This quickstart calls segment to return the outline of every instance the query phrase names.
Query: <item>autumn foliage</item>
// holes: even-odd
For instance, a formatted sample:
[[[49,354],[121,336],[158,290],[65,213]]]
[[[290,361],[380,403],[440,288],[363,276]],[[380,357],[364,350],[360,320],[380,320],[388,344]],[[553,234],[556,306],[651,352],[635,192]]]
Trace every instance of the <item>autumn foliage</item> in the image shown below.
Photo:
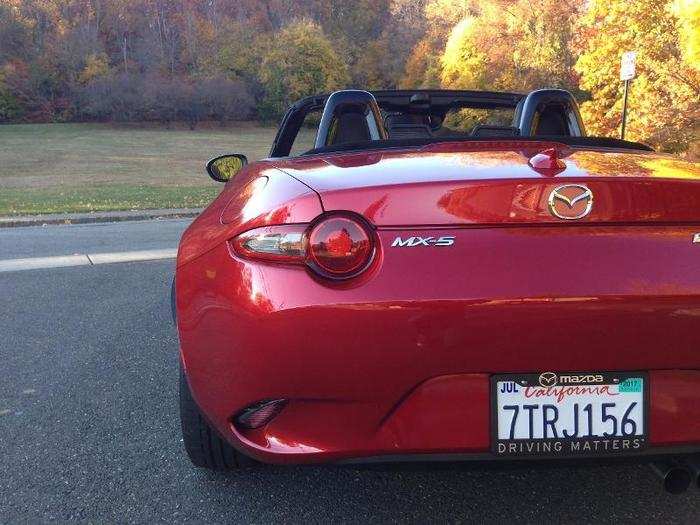
[[[644,141],[665,150],[697,155],[700,102],[700,0],[153,0],[0,0],[0,121],[133,120],[188,121],[192,127],[200,120],[277,119],[289,104],[302,96],[344,87],[386,88],[421,87],[526,91],[543,87],[564,87],[578,97],[589,134],[618,136],[621,116],[622,84],[619,80],[619,62],[623,51],[637,51],[637,78],[630,84],[628,138]]]
[[[679,152],[691,150],[691,156],[698,156],[698,135],[700,123],[700,0],[429,0],[425,12],[430,23],[424,36],[409,56],[402,85],[409,87],[438,86],[453,88],[523,91],[544,87],[560,87],[571,90],[582,104],[582,113],[590,135],[618,136],[621,121],[623,84],[619,80],[620,59],[624,51],[637,51],[637,77],[631,84],[626,138],[643,141],[665,150]]]
[[[637,50],[637,77],[633,82],[629,97],[631,110],[628,125],[630,138],[646,141],[673,151],[686,150],[697,137],[700,113],[700,58],[696,52],[700,34],[700,2],[688,0],[663,1],[655,0],[638,0],[622,3],[594,0],[577,24],[579,45],[581,52],[575,67],[580,76],[580,86],[589,94],[582,106],[582,113],[591,134],[614,134],[619,125],[621,106],[621,84],[613,81],[618,75],[620,50]],[[604,38],[613,34],[616,38]]]

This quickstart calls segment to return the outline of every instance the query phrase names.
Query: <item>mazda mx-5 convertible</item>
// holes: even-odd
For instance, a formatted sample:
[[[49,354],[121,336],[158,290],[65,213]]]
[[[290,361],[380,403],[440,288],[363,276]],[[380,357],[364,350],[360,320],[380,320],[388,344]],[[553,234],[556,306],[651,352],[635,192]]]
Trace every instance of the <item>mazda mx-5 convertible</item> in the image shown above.
[[[637,143],[587,136],[575,101],[566,90],[539,90],[526,94],[430,90],[373,92],[350,90],[300,100],[286,112],[267,159],[248,164],[242,155],[222,155],[207,163],[210,176],[226,183],[217,199],[189,226],[180,243],[174,289],[174,307],[181,349],[180,407],[185,448],[194,465],[222,470],[258,463],[298,463],[427,460],[536,460],[628,457],[653,464],[670,491],[679,492],[697,481],[700,446],[700,168]]]

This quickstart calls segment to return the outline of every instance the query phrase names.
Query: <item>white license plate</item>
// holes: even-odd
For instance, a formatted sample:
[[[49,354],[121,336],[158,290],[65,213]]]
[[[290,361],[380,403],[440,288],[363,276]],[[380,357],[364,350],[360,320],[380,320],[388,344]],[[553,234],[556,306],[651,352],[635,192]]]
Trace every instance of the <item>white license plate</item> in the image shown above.
[[[646,373],[547,373],[540,374],[506,375],[494,376],[491,383],[492,416],[492,451],[499,456],[536,455],[555,456],[567,456],[634,453],[642,450],[647,444],[646,418],[648,381]]]

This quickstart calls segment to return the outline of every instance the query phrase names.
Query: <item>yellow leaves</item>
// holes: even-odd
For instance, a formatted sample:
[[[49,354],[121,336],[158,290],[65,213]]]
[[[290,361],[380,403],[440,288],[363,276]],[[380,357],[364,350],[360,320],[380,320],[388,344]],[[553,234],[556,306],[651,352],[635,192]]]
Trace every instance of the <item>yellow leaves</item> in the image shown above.
[[[428,85],[436,77],[443,87],[454,88],[527,91],[544,87],[565,87],[584,99],[581,110],[589,134],[618,137],[621,118],[622,84],[619,80],[620,57],[624,51],[637,51],[637,77],[631,82],[627,133],[628,139],[644,141],[670,151],[693,149],[700,126],[700,0],[574,0],[568,3],[556,0],[430,0],[426,7],[426,18],[433,24],[427,35],[415,48],[407,63],[404,85],[415,86]]]
[[[627,138],[647,142],[670,151],[686,150],[693,139],[693,130],[698,124],[698,109],[700,105],[700,78],[697,66],[687,59],[693,52],[691,28],[697,31],[698,11],[692,10],[699,0],[638,0],[634,2],[592,0],[588,9],[577,25],[576,31],[587,36],[580,43],[580,55],[575,67],[580,76],[580,86],[589,92],[591,99],[582,105],[582,114],[590,134],[617,136],[621,120],[622,87],[619,78],[620,57],[624,51],[637,51],[637,77],[630,83],[630,90]]]
[[[471,7],[461,10],[467,13],[452,29],[442,50],[439,77],[443,86],[448,87],[496,90],[500,89],[524,91],[545,87],[576,87],[571,65],[573,58],[570,46],[572,38],[571,20],[578,12],[584,0],[564,3],[557,0],[504,0],[488,2],[464,2]]]
[[[105,53],[100,53],[96,54],[90,54],[86,59],[85,65],[78,77],[79,82],[86,84],[96,78],[107,75],[109,71],[109,60]]]
[[[473,17],[466,17],[454,27],[447,42],[441,61],[442,65],[442,73],[441,78],[443,86],[458,89],[478,89],[482,86],[486,76],[488,57],[480,51],[477,38],[478,34],[477,20]]]
[[[695,70],[700,70],[700,0],[675,0],[671,7],[671,11],[677,20],[677,27],[682,55],[687,64]]]

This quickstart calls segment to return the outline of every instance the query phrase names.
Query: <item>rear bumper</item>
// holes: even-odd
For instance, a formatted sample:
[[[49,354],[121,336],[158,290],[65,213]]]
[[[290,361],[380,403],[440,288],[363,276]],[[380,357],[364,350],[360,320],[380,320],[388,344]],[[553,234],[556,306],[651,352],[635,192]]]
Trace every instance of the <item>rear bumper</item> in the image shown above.
[[[273,463],[305,463],[328,462],[355,463],[407,461],[515,461],[544,459],[537,456],[498,456],[490,452],[490,429],[489,376],[477,374],[443,376],[431,379],[419,385],[380,418],[382,411],[367,403],[344,400],[292,400],[285,410],[269,424],[258,430],[241,430],[230,420],[218,430],[236,447],[261,461]],[[666,455],[686,455],[700,452],[700,371],[653,371],[649,373],[651,392],[648,427],[650,434],[650,446],[639,451],[603,454],[606,459],[623,456],[643,459]],[[573,459],[599,459],[602,455],[584,454]],[[563,459],[553,456],[545,459]]]
[[[251,263],[233,258],[224,244],[177,269],[177,306],[182,358],[194,397],[207,418],[229,442],[254,458],[271,463],[338,462],[372,458],[491,459],[489,377],[497,373],[538,373],[544,371],[649,371],[650,395],[648,455],[694,452],[700,443],[700,331],[696,330],[700,307],[700,277],[690,267],[685,245],[690,236],[683,232],[664,237],[657,229],[630,229],[618,238],[605,231],[579,228],[575,236],[548,233],[546,244],[535,231],[467,230],[457,232],[457,242],[470,247],[449,261],[449,280],[436,271],[426,252],[383,252],[374,274],[351,286],[335,287],[316,281],[304,269]],[[271,423],[258,430],[239,430],[231,423],[236,412],[263,399],[289,399],[288,405]],[[543,265],[547,245],[567,254],[567,264]],[[382,246],[389,246],[396,232],[380,232]],[[514,262],[511,251],[523,244]]]

